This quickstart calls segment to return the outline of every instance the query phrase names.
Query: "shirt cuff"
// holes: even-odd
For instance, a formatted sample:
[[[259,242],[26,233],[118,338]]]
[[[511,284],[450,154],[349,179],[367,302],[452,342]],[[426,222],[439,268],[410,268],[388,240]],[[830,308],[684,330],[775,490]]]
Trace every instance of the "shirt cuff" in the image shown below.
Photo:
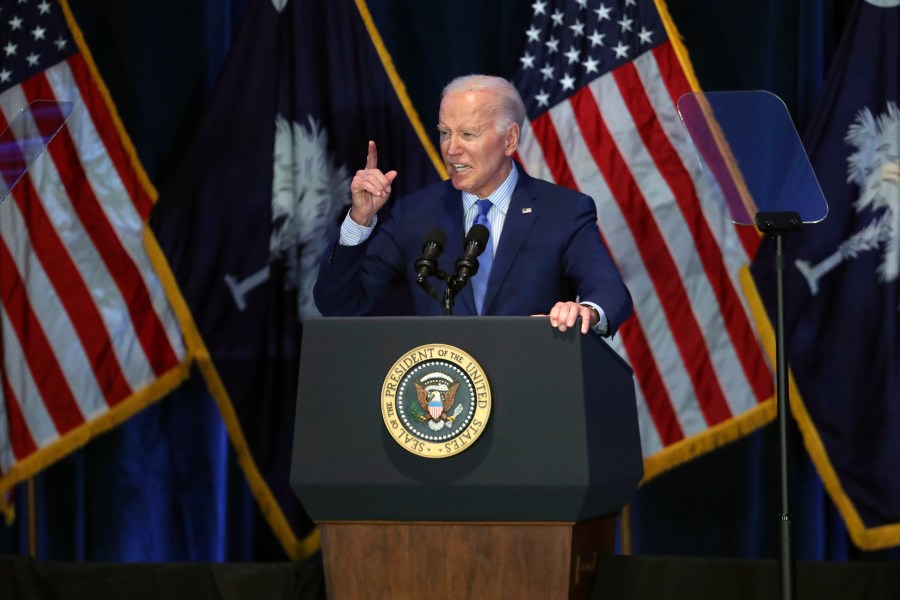
[[[596,310],[599,316],[599,320],[595,326],[591,328],[592,332],[603,336],[608,335],[608,320],[602,308],[593,302],[584,301],[579,303],[584,306],[587,306]]]
[[[374,216],[370,226],[364,226],[357,223],[350,218],[350,210],[347,214],[341,225],[339,240],[339,244],[343,246],[356,246],[366,241],[371,235],[377,222],[377,215]]]

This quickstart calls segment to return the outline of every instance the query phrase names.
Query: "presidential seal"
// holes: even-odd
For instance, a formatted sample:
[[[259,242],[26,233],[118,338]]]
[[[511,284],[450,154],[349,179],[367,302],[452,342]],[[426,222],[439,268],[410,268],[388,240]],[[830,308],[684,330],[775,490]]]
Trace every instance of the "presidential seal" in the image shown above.
[[[385,425],[394,440],[409,452],[428,458],[446,458],[467,449],[481,434],[487,423],[491,408],[491,391],[483,369],[468,353],[458,348],[442,344],[427,344],[411,350],[399,358],[393,365],[385,378],[381,394],[382,413]]]

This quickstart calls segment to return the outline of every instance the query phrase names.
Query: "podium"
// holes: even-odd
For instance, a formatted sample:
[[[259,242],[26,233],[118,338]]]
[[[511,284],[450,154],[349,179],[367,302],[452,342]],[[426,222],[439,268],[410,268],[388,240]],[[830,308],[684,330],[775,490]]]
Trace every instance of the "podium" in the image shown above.
[[[304,326],[291,474],[291,487],[320,529],[327,590],[333,600],[360,598],[588,598],[598,554],[612,553],[616,515],[628,501],[643,475],[632,370],[599,336],[554,330],[544,318],[522,317],[310,318]],[[490,414],[478,438],[450,457],[431,458],[410,452],[382,416],[382,391],[391,389],[391,372],[404,356],[415,363],[414,349],[437,344],[458,348],[472,356],[488,381],[491,400]]]

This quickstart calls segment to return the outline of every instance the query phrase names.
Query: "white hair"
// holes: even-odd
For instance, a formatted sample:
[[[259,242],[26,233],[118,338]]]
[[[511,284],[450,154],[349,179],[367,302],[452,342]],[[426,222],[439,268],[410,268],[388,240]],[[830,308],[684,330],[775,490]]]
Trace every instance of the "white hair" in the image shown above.
[[[522,128],[526,115],[525,105],[518,91],[512,83],[501,77],[479,74],[473,74],[455,78],[446,85],[441,95],[442,99],[449,94],[477,91],[485,91],[496,95],[498,99],[498,113],[495,123],[497,130],[504,134],[511,125],[515,124]]]

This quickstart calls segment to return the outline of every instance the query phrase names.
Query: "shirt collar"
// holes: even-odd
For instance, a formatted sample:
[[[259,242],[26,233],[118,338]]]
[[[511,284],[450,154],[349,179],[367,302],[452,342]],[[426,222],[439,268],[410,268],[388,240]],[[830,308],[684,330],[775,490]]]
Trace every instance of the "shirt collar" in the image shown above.
[[[502,184],[492,193],[487,197],[492,203],[501,213],[506,214],[511,201],[511,197],[517,183],[519,175],[515,161],[512,161],[512,167],[510,172]],[[479,198],[478,196],[464,191],[462,196],[464,207],[464,211],[468,212]]]

